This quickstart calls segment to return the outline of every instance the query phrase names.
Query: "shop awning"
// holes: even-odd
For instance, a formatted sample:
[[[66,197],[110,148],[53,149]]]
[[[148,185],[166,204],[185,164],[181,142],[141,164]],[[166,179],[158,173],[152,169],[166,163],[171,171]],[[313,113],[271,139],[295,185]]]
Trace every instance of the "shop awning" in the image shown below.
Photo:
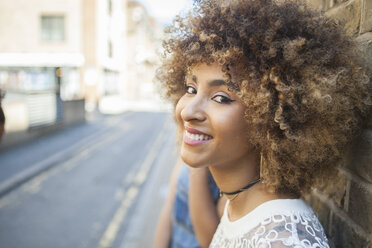
[[[0,53],[0,67],[79,67],[83,65],[85,61],[84,56],[80,53]]]

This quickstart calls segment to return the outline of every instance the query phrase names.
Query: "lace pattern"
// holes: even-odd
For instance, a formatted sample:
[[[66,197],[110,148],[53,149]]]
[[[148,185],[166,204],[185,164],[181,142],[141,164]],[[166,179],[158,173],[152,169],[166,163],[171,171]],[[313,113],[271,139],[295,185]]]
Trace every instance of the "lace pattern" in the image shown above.
[[[243,248],[280,248],[284,247],[307,248],[329,248],[328,241],[323,229],[319,221],[311,209],[306,209],[305,207],[304,211],[293,211],[283,210],[283,213],[279,214],[269,214],[269,216],[260,220],[257,225],[249,230],[238,233],[229,233],[231,225],[234,225],[235,230],[244,230],[244,222],[249,222],[251,218],[247,218],[242,222],[236,223],[227,221],[226,210],[219,226],[214,236],[210,247],[215,248],[221,247],[228,248],[236,247]],[[250,212],[251,217],[254,216],[254,211]]]

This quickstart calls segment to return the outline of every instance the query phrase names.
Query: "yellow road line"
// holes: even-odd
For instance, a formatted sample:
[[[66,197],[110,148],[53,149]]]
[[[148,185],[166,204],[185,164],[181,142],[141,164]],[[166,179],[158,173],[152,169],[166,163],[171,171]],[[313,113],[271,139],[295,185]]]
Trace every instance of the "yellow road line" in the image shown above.
[[[166,122],[163,127],[163,129],[157,138],[152,148],[146,158],[144,162],[143,162],[130,187],[127,191],[122,198],[121,204],[117,210],[105,231],[99,243],[99,248],[109,248],[115,240],[118,232],[123,222],[130,207],[133,203],[138,193],[140,188],[147,177],[149,171],[154,161],[158,154],[164,139],[167,128],[169,131],[169,122]]]

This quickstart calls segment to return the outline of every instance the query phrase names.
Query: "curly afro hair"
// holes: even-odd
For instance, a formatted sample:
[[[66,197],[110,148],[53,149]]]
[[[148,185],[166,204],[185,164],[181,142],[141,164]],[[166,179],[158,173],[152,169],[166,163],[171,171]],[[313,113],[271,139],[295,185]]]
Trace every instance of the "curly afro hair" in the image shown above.
[[[352,38],[346,35],[342,27],[337,21],[328,18],[298,2],[267,0],[206,0],[194,2],[194,8],[188,13],[182,16],[177,16],[172,25],[167,28],[168,38],[163,43],[165,50],[163,63],[157,72],[157,78],[168,99],[175,105],[185,92],[185,77],[192,66],[201,63],[217,63],[221,66],[230,90],[236,91],[242,103],[246,106],[245,119],[249,128],[248,139],[262,152],[261,176],[269,190],[275,192],[290,193],[298,196],[310,189],[316,178],[325,178],[342,159],[348,145],[359,132],[371,104],[371,89],[362,54]]]

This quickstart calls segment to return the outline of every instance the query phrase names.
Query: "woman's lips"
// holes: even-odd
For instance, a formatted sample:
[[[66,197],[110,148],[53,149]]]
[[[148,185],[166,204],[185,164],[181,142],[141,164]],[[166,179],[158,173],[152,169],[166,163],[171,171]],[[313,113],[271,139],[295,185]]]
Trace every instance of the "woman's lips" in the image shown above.
[[[185,126],[184,138],[184,142],[189,145],[197,145],[205,143],[210,141],[213,137],[204,133],[203,133],[198,130],[186,127]]]
[[[200,134],[207,135],[207,134],[200,131],[196,129],[188,127],[189,126],[184,126],[185,130],[192,134]]]

